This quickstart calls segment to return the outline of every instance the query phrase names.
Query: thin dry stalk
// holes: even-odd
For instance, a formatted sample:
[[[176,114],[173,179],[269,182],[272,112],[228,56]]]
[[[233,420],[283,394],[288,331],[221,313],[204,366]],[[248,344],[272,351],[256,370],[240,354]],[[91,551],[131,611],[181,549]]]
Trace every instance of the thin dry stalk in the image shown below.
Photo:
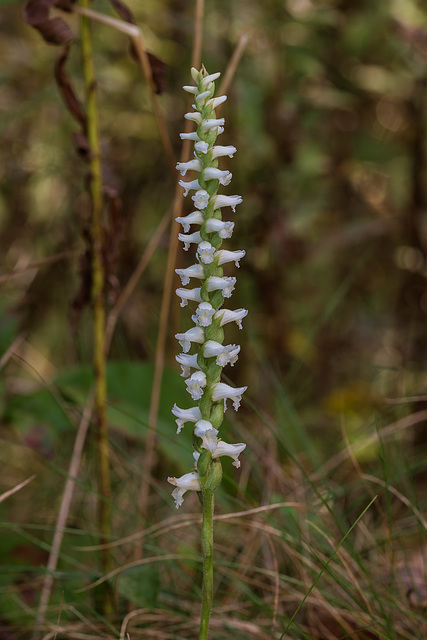
[[[273,615],[271,625],[271,629],[270,634],[271,638],[274,638],[274,633],[276,625],[278,608],[279,604],[279,591],[280,587],[279,568],[278,564],[276,551],[270,535],[266,532],[266,536],[272,556],[274,567],[274,592]]]
[[[170,210],[163,217],[157,228],[151,238],[144,252],[141,257],[139,262],[121,293],[115,305],[109,314],[107,321],[105,340],[105,351],[108,352],[111,345],[111,342],[118,319],[125,306],[129,300],[155,251],[170,222]]]
[[[52,255],[46,258],[35,261],[28,264],[24,267],[19,268],[9,273],[4,274],[0,275],[0,284],[8,281],[13,278],[18,277],[28,271],[35,269],[67,259],[74,257],[80,254],[82,252],[78,249],[74,250],[66,251],[56,254]]]
[[[75,484],[77,477],[84,445],[92,416],[94,398],[92,390],[89,396],[78,427],[75,441],[68,471],[68,476],[65,485],[60,507],[55,525],[55,531],[46,568],[46,573],[43,581],[40,598],[33,635],[33,640],[38,637],[42,626],[44,623],[54,581],[54,573],[57,567],[59,555],[62,544],[64,533],[73,496]]]
[[[32,475],[24,481],[20,483],[11,489],[7,491],[0,495],[0,503],[7,499],[19,491],[31,482],[36,476],[37,475]]]
[[[245,33],[240,36],[240,37],[238,42],[234,50],[229,63],[227,67],[221,84],[219,88],[219,95],[223,94],[227,95],[229,86],[230,86],[244,52],[247,45],[249,41],[249,34]]]
[[[90,229],[92,254],[91,269],[91,296],[93,319],[93,357],[94,379],[94,409],[97,444],[98,488],[100,496],[98,503],[98,517],[101,542],[105,543],[111,536],[111,490],[109,437],[106,410],[107,394],[107,382],[105,345],[105,320],[106,314],[104,290],[105,286],[105,274],[103,256],[104,235],[102,226],[103,200],[103,190],[98,112],[98,107],[90,25],[89,19],[81,14],[80,27],[83,75],[85,90],[85,102],[87,121],[87,136],[89,148],[89,188],[91,207],[91,218]],[[109,550],[102,550],[101,555],[102,572],[108,573],[112,566],[112,559]],[[111,592],[107,590],[102,601],[104,613],[109,614],[113,612],[114,606]],[[88,9],[90,0],[80,0],[82,9]]]
[[[25,332],[18,335],[2,356],[0,360],[0,370],[6,365],[10,358],[14,356],[19,351],[19,347],[25,342],[26,336]]]

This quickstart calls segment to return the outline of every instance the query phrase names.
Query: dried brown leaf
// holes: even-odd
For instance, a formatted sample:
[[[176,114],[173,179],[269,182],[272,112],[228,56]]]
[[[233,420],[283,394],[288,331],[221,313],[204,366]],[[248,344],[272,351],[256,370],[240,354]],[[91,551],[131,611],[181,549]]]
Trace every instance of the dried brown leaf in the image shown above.
[[[79,123],[81,124],[83,131],[86,131],[86,116],[83,107],[74,90],[69,77],[65,69],[69,54],[70,46],[66,46],[61,53],[55,65],[55,78],[62,96],[67,107],[70,112]]]
[[[62,9],[70,11],[71,4],[71,0],[28,0],[24,8],[24,19],[26,23],[38,30],[44,40],[50,44],[58,45],[67,44],[74,38],[74,34],[70,27],[62,18],[58,17],[50,18],[50,11],[52,7],[58,7]]]

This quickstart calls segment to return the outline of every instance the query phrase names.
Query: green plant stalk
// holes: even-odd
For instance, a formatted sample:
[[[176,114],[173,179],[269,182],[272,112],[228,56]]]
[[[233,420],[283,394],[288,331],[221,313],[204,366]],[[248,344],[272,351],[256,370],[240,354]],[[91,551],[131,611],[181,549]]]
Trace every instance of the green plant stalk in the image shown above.
[[[111,493],[109,445],[106,412],[106,395],[107,391],[106,376],[105,329],[105,311],[104,288],[105,277],[102,257],[103,235],[101,220],[103,203],[102,176],[99,135],[97,98],[92,49],[92,42],[89,19],[81,15],[81,37],[84,81],[86,97],[87,135],[89,147],[89,185],[91,201],[92,282],[93,330],[94,347],[95,395],[95,420],[97,431],[99,507],[99,529],[101,533],[101,544],[108,543],[111,533]],[[112,568],[112,561],[109,549],[105,548],[101,552],[102,572],[109,573]],[[113,604],[110,592],[106,593],[103,602],[104,613],[108,614],[113,612]],[[80,6],[85,9],[89,9],[89,0],[80,0]]]
[[[210,616],[212,607],[213,597],[213,526],[214,504],[214,492],[206,489],[202,491],[202,510],[203,518],[201,534],[201,543],[203,563],[202,601],[202,605],[199,636],[199,640],[207,640]]]

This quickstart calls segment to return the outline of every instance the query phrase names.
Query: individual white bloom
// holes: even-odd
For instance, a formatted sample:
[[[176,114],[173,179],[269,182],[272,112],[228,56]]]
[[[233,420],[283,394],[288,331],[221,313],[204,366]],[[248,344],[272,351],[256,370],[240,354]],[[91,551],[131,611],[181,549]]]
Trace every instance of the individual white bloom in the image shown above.
[[[211,422],[202,419],[197,422],[195,426],[194,432],[196,436],[202,438],[201,448],[209,450],[212,454],[216,450],[218,443],[218,430],[213,428]]]
[[[197,179],[189,182],[186,182],[182,180],[179,181],[179,185],[183,187],[184,189],[184,197],[188,196],[189,191],[194,190],[198,191],[201,188],[199,183]]]
[[[203,345],[203,354],[205,358],[216,357],[216,365],[223,367],[229,364],[234,365],[238,358],[238,355],[240,351],[240,346],[233,344],[225,346],[218,342],[210,340]]]
[[[206,385],[206,374],[201,371],[196,371],[185,381],[187,388],[188,393],[190,394],[193,400],[198,400],[202,397],[204,388]]]
[[[200,288],[191,289],[177,288],[176,293],[180,298],[181,296],[181,301],[180,306],[183,307],[187,306],[189,300],[199,302],[201,302]]]
[[[228,196],[219,194],[213,198],[214,206],[215,209],[219,209],[226,206],[230,206],[234,212],[237,205],[242,203],[243,200],[241,196],[237,195]]]
[[[218,440],[217,446],[212,453],[212,458],[217,458],[221,456],[228,456],[234,459],[233,464],[236,468],[240,468],[240,462],[238,459],[238,457],[246,447],[246,443],[229,444],[221,440]]]
[[[200,140],[196,142],[194,146],[196,152],[198,153],[205,154],[208,152],[209,148],[209,144],[206,142]]]
[[[218,233],[219,237],[223,239],[231,238],[235,224],[234,222],[228,221],[224,221],[214,218],[210,218],[206,223],[205,228],[207,233],[211,233],[215,232]]]
[[[224,96],[219,96],[209,99],[206,104],[207,106],[211,106],[214,110],[215,109],[222,104],[227,100],[227,95],[222,95]],[[197,99],[196,97],[196,101],[197,103]]]
[[[211,88],[212,84],[216,79],[220,77],[221,74],[219,72],[212,74],[207,75],[203,78],[200,85],[202,90],[212,89]],[[197,80],[194,81],[197,82]]]
[[[236,277],[224,277],[210,276],[206,282],[207,286],[207,290],[210,292],[218,290],[221,290],[223,296],[227,298],[231,297],[233,291],[236,283]]]
[[[214,429],[214,428],[210,421],[203,419],[201,419],[196,422],[194,432],[198,437],[202,437],[208,432],[213,430],[216,435],[218,434],[218,430]]]
[[[219,383],[213,388],[212,399],[215,402],[224,399],[224,407],[226,407],[226,399],[232,399],[234,409],[237,411],[240,405],[241,399],[242,394],[247,390],[247,386],[239,388],[234,388],[224,383]]]
[[[200,262],[204,264],[210,264],[214,261],[215,249],[210,243],[206,241],[202,241],[198,246],[196,254]]]
[[[198,112],[191,112],[184,114],[184,118],[185,118],[188,120],[196,122],[199,125],[202,121],[202,115]]]
[[[189,85],[181,87],[187,92],[193,94],[197,94],[198,92],[198,88],[195,86],[187,86]]]
[[[181,365],[182,370],[181,377],[188,378],[191,374],[191,369],[193,368],[199,370],[201,369],[197,362],[197,354],[191,354],[193,355],[185,354],[178,354],[176,357],[177,362]]]
[[[194,264],[184,269],[175,269],[175,272],[179,275],[181,279],[182,285],[186,285],[190,282],[190,278],[195,278],[202,279],[204,276],[204,270],[202,265],[198,264]]]
[[[218,126],[217,131],[217,136],[223,133],[224,131],[224,127],[220,126]]]
[[[202,189],[199,189],[194,196],[192,196],[193,202],[194,200],[194,205],[197,209],[202,210],[208,205],[210,196],[209,195],[207,191]]]
[[[197,491],[197,492],[201,491],[201,488],[199,476],[197,472],[191,472],[184,475],[179,478],[173,477],[167,477],[168,482],[177,488],[173,490],[172,495],[175,501],[176,508],[178,508],[182,505],[183,501],[183,497],[185,493],[189,490]]]
[[[242,320],[247,316],[248,312],[247,310],[242,308],[242,309],[233,310],[221,309],[217,311],[214,315],[215,318],[220,318],[220,327],[231,322],[236,322],[240,330],[242,327]]]
[[[212,325],[212,318],[215,314],[215,310],[210,303],[206,302],[202,302],[197,308],[195,315],[191,316],[194,323],[201,327],[206,327]]]
[[[226,186],[231,182],[232,177],[232,173],[226,170],[223,171],[212,167],[207,167],[203,172],[203,178],[206,180],[214,179],[218,179],[221,185]]]
[[[180,433],[185,423],[189,422],[195,423],[202,418],[199,407],[194,407],[187,409],[183,409],[179,408],[175,403],[172,412],[174,416],[178,419],[176,420],[177,426],[177,433]]]
[[[202,214],[198,211],[194,211],[184,217],[178,217],[175,219],[178,223],[182,225],[185,233],[188,233],[191,224],[203,224],[203,219]]]
[[[185,176],[186,172],[189,171],[201,171],[202,167],[201,161],[197,158],[195,158],[187,162],[178,162],[176,165],[176,169],[180,172],[182,176]]]
[[[181,232],[178,236],[179,240],[183,242],[184,244],[184,250],[188,252],[190,244],[193,243],[199,244],[201,241],[201,237],[200,232],[195,232],[191,234],[181,234]]]
[[[190,71],[193,81],[197,84],[199,80],[199,70],[192,66]]]
[[[190,350],[192,342],[203,344],[205,340],[204,334],[204,330],[200,326],[196,326],[191,328],[184,333],[179,333],[174,336],[178,341],[185,354]]]
[[[216,127],[220,128],[220,126],[225,124],[225,119],[223,118],[215,119],[208,119],[204,120],[202,119],[200,114],[197,115],[200,115],[201,128],[203,132],[207,132]]]
[[[181,139],[184,140],[199,141],[200,139],[197,133],[198,132],[185,132],[179,134]]]
[[[196,451],[193,451],[193,458],[195,462],[196,467],[198,462],[198,461],[200,457],[200,453]]]
[[[212,150],[212,157],[213,159],[226,156],[232,158],[234,154],[237,150],[236,147],[232,146],[233,145],[230,145],[226,146],[214,146]],[[195,146],[199,143],[196,143],[195,145]]]
[[[216,435],[217,431],[215,430],[211,430],[206,432],[202,438],[201,448],[209,451],[213,454],[217,448],[218,444],[218,439]]]
[[[227,251],[229,250],[219,250],[215,255],[216,258],[218,258],[218,266],[230,262],[234,262],[237,268],[239,268],[239,262],[246,254],[245,250]]]
[[[197,94],[195,98],[195,104],[196,102],[195,108],[199,108],[199,109],[204,106],[207,100],[211,96],[211,92],[209,91],[204,91],[202,92]]]

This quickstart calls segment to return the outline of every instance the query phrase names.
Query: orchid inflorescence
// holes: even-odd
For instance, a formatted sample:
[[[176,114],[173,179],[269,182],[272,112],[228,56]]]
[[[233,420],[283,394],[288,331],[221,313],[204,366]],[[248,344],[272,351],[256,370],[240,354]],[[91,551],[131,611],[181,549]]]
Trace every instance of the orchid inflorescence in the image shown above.
[[[229,206],[233,211],[242,201],[241,196],[217,194],[219,185],[228,185],[233,177],[229,171],[218,169],[218,158],[226,156],[231,158],[236,151],[234,146],[216,146],[215,142],[218,135],[223,132],[224,118],[216,118],[215,109],[226,100],[226,96],[214,97],[215,81],[221,73],[210,74],[202,67],[200,71],[192,67],[191,74],[196,86],[184,86],[185,90],[194,95],[194,112],[185,114],[185,118],[197,123],[197,131],[180,134],[181,138],[194,141],[194,158],[188,162],[178,162],[177,167],[183,177],[188,170],[198,172],[198,178],[191,181],[180,180],[179,184],[184,188],[184,196],[193,191],[194,210],[186,216],[176,218],[185,232],[178,235],[186,251],[195,243],[197,263],[185,269],[176,269],[184,287],[175,290],[184,308],[189,301],[197,303],[197,307],[192,318],[194,326],[184,333],[178,333],[176,337],[183,351],[176,359],[181,366],[188,393],[197,405],[185,410],[175,405],[172,412],[176,417],[179,434],[186,422],[194,423],[193,441],[194,445],[195,470],[179,478],[169,477],[168,481],[176,487],[172,493],[177,508],[182,505],[185,491],[214,491],[221,481],[222,470],[218,457],[231,456],[234,466],[240,467],[238,456],[246,447],[245,443],[229,444],[218,438],[219,428],[222,423],[227,399],[231,400],[236,411],[240,407],[241,397],[247,387],[234,388],[220,381],[222,369],[229,363],[232,367],[239,357],[240,345],[224,345],[224,325],[234,321],[242,329],[242,319],[248,314],[246,309],[229,310],[221,308],[225,298],[230,298],[237,278],[223,275],[223,266],[233,261],[237,267],[245,254],[245,250],[229,251],[221,249],[223,240],[231,237],[235,223],[222,220],[221,209]],[[200,285],[193,288],[184,288],[193,279]],[[189,355],[192,345],[197,345],[197,352]],[[198,230],[189,233],[192,225],[198,225]]]

